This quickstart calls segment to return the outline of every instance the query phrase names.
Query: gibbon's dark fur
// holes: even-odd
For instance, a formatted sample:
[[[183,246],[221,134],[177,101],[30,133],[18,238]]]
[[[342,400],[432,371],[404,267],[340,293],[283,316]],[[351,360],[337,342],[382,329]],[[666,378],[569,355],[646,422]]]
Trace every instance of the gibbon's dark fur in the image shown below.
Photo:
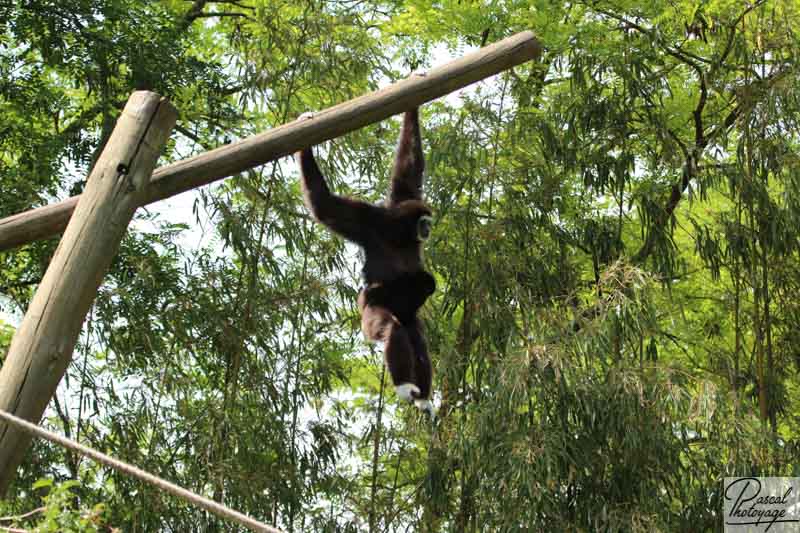
[[[435,289],[434,277],[423,269],[420,246],[430,233],[431,211],[422,200],[424,160],[421,143],[418,109],[405,113],[395,158],[389,193],[383,205],[375,205],[331,194],[310,148],[296,153],[295,157],[301,172],[301,181],[305,202],[315,219],[346,239],[360,245],[364,251],[365,261],[363,272],[365,284],[358,297],[358,305],[362,315],[362,329],[367,339],[384,342],[385,361],[399,395],[407,400],[414,400],[419,408],[429,410],[432,373],[431,365],[417,312]]]

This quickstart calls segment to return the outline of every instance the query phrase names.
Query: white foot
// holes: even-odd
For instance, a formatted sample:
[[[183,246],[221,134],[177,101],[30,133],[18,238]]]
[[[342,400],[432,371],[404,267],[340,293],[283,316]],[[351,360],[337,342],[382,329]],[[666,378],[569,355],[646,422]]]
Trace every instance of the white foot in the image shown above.
[[[427,71],[425,70],[416,70],[411,72],[410,76],[425,77],[427,76]]]
[[[298,121],[311,119],[316,115],[312,112],[305,112],[300,115],[299,115],[297,119]]]
[[[411,402],[414,398],[415,394],[417,397],[420,393],[419,388],[415,385],[411,383],[404,383],[395,387],[398,398],[404,401]]]
[[[425,399],[415,399],[414,402],[417,408],[429,415],[431,419],[435,419],[436,413],[433,404],[429,400]]]

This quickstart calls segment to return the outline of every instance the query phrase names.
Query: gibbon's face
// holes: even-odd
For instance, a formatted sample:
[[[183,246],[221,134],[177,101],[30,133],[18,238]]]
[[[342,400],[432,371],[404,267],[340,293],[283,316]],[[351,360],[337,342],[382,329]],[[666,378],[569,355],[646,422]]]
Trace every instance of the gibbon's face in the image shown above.
[[[399,204],[396,208],[396,215],[399,220],[399,231],[397,236],[402,240],[412,240],[420,243],[426,241],[430,236],[433,222],[432,213],[429,207],[419,200],[408,200]]]
[[[432,217],[426,214],[422,214],[417,221],[417,239],[419,242],[423,242],[427,240],[430,236],[431,229],[432,225]]]

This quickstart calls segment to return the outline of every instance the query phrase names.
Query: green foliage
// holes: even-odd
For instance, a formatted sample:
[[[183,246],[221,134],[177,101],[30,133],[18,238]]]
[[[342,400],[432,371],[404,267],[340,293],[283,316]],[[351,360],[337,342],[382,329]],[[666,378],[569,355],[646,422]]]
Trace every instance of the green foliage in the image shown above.
[[[12,338],[14,330],[11,326],[0,320],[0,352],[4,358],[6,354]]]
[[[728,474],[798,475],[800,364],[800,166],[798,162],[798,6],[796,2],[671,1],[353,2],[80,0],[0,2],[0,215],[6,216],[78,192],[130,91],[147,87],[171,98],[181,113],[166,162],[290,121],[303,111],[321,109],[520,30],[533,29],[546,48],[542,58],[423,107],[428,199],[436,214],[435,232],[426,245],[426,262],[439,287],[422,311],[435,364],[437,423],[396,402],[377,350],[362,343],[355,301],[359,284],[357,251],[312,222],[305,212],[291,160],[269,163],[190,196],[192,215],[177,221],[169,206],[140,212],[98,294],[75,356],[45,422],[55,429],[288,531],[468,531],[607,530],[660,531],[720,529],[720,480]],[[20,515],[41,505],[37,479],[53,479],[43,512],[22,525],[52,517],[48,531],[79,528],[102,502],[102,520],[126,531],[226,531],[227,525],[148,486],[36,442],[17,476],[6,514]],[[398,123],[386,120],[316,149],[336,192],[378,200],[386,190]],[[24,310],[56,245],[51,240],[0,254],[0,293],[4,310]],[[12,329],[0,326],[0,353],[5,353]]]
[[[15,516],[7,516],[0,519],[0,527],[11,528],[16,531],[22,530],[32,530],[38,533],[83,533],[107,531],[118,531],[110,527],[104,519],[105,509],[105,504],[98,504],[89,508],[78,505],[75,487],[80,484],[76,481],[68,481],[60,483],[54,483],[52,479],[42,479],[34,483],[31,489],[36,492],[44,494],[41,498],[41,506],[31,511]]]

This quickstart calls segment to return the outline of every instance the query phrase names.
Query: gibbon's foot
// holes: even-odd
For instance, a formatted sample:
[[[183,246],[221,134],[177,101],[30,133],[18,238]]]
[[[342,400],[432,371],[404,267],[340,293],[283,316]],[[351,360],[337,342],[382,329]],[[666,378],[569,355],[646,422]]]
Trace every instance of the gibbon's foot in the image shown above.
[[[436,414],[434,407],[431,401],[426,399],[415,399],[414,402],[417,408],[425,413],[429,416],[431,420],[435,420]]]
[[[411,72],[409,77],[415,76],[418,77],[426,77],[428,73],[427,72],[426,70],[415,70]]]
[[[313,118],[316,114],[313,112],[309,112],[307,111],[298,116],[297,121],[306,120]]]
[[[410,402],[420,395],[420,389],[415,385],[411,383],[403,383],[395,387],[397,396],[403,401]]]

